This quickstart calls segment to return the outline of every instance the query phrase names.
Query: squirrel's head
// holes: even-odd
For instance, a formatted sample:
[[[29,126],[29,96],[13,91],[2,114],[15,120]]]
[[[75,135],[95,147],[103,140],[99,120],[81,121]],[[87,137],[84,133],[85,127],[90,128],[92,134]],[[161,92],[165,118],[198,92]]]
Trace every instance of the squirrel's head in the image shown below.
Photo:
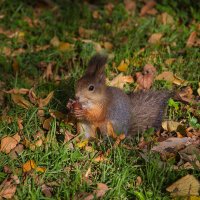
[[[88,108],[95,104],[96,104],[104,100],[105,96],[106,85],[105,82],[105,75],[104,70],[107,59],[107,56],[98,54],[94,56],[93,56],[89,62],[88,67],[86,71],[84,76],[82,77],[77,81],[75,94],[78,101],[81,103],[83,107]]]

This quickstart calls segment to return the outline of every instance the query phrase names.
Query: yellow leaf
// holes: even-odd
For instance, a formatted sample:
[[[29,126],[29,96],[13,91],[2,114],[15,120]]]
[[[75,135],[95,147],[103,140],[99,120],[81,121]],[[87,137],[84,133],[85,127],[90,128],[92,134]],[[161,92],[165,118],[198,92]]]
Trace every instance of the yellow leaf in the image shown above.
[[[31,160],[27,161],[27,162],[23,164],[22,169],[23,167],[23,172],[27,172],[31,171],[31,170],[36,168],[36,165],[34,161],[32,160]]]
[[[28,109],[33,106],[32,105],[29,101],[28,101],[22,96],[17,94],[11,94],[11,97],[14,103],[23,108]]]
[[[188,194],[192,195],[193,196],[199,196],[200,183],[199,182],[193,175],[187,175],[178,180],[166,189],[166,190],[172,194],[170,195],[174,197],[181,196],[188,196]]]
[[[61,51],[68,51],[73,49],[73,45],[67,42],[61,42],[58,47],[58,50]]]
[[[178,122],[167,120],[169,121],[166,121],[162,122],[162,128],[165,130],[170,132],[175,131],[177,130],[178,126],[182,125]]]
[[[199,83],[199,88],[197,90],[198,95],[200,96],[200,81]]]
[[[83,148],[88,144],[88,140],[84,140],[80,142],[75,145],[80,148]]]
[[[40,172],[44,173],[46,170],[46,168],[44,167],[36,167],[36,171],[39,172]]]
[[[129,62],[127,59],[126,63],[123,59],[117,68],[118,70],[122,72],[126,72],[128,68]]]
[[[58,47],[60,44],[60,42],[57,36],[55,36],[50,40],[50,44],[54,47]]]

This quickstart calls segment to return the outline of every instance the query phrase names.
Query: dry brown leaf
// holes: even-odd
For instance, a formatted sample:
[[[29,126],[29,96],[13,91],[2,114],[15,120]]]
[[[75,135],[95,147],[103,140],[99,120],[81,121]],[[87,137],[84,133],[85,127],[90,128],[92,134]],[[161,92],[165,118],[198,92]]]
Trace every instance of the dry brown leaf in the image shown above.
[[[136,73],[136,77],[138,85],[137,89],[139,90],[143,89],[142,90],[150,89],[151,85],[152,86],[156,72],[156,68],[152,65],[150,64],[146,64],[143,69],[143,73],[139,72]]]
[[[100,13],[96,10],[94,11],[93,11],[92,15],[94,19],[101,19],[101,17]]]
[[[108,12],[110,15],[112,13],[114,6],[112,3],[109,3],[104,6],[104,7]]]
[[[33,160],[29,160],[25,163],[24,163],[22,167],[23,171],[23,172],[27,172],[31,171],[31,170],[36,168],[36,165],[34,161]]]
[[[124,0],[125,8],[129,13],[134,13],[136,9],[136,2],[133,0]]]
[[[126,83],[133,83],[133,77],[131,76],[125,76],[121,73],[112,80],[111,81],[107,80],[108,85],[115,87],[117,87],[121,89],[123,89],[123,88]]]
[[[16,191],[17,187],[17,183],[11,178],[6,178],[2,183],[0,186],[0,199],[4,198],[7,199],[11,199],[14,195]]]
[[[163,72],[156,77],[156,80],[163,80],[171,82],[177,85],[182,85],[187,83],[186,81],[181,79],[173,74],[173,73],[169,71],[164,71],[166,72]]]
[[[109,42],[104,42],[103,45],[106,50],[111,51],[113,48],[113,44]]]
[[[192,47],[194,45],[197,38],[197,34],[196,31],[193,31],[190,35],[187,41],[186,46],[187,47]]]
[[[172,137],[162,142],[160,142],[150,150],[154,151],[159,152],[159,153],[164,154],[167,152],[176,152],[184,147],[185,147],[186,143],[189,143],[191,140],[191,138],[186,137],[180,138]]]
[[[54,91],[50,92],[46,98],[42,99],[40,99],[42,98],[38,99],[38,102],[39,108],[42,108],[48,105],[48,104],[51,100],[53,98],[54,92],[52,92]]]
[[[86,29],[82,27],[79,27],[79,34],[81,38],[89,38],[96,32],[94,30],[90,29]]]
[[[45,197],[50,197],[48,198],[52,197],[53,188],[45,184],[44,183],[41,187],[41,190]]]
[[[170,58],[166,60],[165,59],[165,64],[170,66],[174,63],[176,59],[174,58]]]
[[[29,91],[28,95],[31,102],[31,103],[36,104],[38,99],[34,91],[34,88],[31,88]]]
[[[196,101],[194,99],[193,91],[191,87],[189,86],[185,87],[181,90],[182,91],[176,93],[177,98],[181,101],[182,101],[186,103],[195,103]]]
[[[64,143],[68,142],[76,136],[70,133],[70,132],[66,130],[65,133]]]
[[[103,162],[108,160],[106,156],[102,154],[98,156],[93,159],[94,162]]]
[[[193,196],[197,196],[199,195],[200,185],[199,181],[192,175],[187,175],[178,180],[166,189],[167,191],[171,193],[171,196],[176,197],[181,196],[185,196],[187,197],[192,195]]]
[[[13,70],[16,75],[19,71],[19,64],[16,58],[14,58],[12,65]]]
[[[160,41],[163,35],[162,33],[155,33],[153,34],[152,34],[148,40],[149,43],[152,44],[158,44]]]
[[[51,117],[49,118],[45,120],[44,119],[43,128],[45,128],[43,129],[50,130],[51,124],[52,120],[53,122],[53,117]]]
[[[32,104],[28,101],[22,96],[18,94],[11,94],[11,97],[14,103],[23,108],[28,109],[32,107]]]
[[[17,132],[15,135],[11,137],[12,136],[7,136],[1,139],[1,146],[0,150],[1,152],[5,152],[6,154],[10,153],[10,151],[16,147],[19,142],[21,138]]]
[[[140,16],[145,16],[146,14],[150,14],[151,12],[151,11],[156,4],[157,3],[153,0],[149,1],[142,7],[142,8],[140,12]],[[156,14],[154,10],[153,14]]]
[[[43,79],[52,80],[53,76],[53,69],[52,68],[54,63],[49,63],[46,68],[43,75]]]
[[[142,180],[141,176],[138,176],[136,179],[136,185],[135,183],[136,187],[137,187],[141,185],[143,181]]]
[[[25,147],[21,144],[18,144],[15,148],[10,151],[9,155],[12,159],[16,159],[18,156],[19,155],[23,152],[24,148]]]
[[[84,200],[92,200],[98,198],[102,198],[109,189],[107,185],[103,183],[98,183],[97,185],[97,189],[93,191],[93,194],[91,194],[84,198]]]
[[[19,118],[17,119],[18,129],[21,130],[23,129],[23,123],[22,125],[23,121],[23,120]]]
[[[168,121],[163,121],[162,124],[162,128],[167,131],[172,132],[172,131],[176,131],[178,127],[178,126],[182,125],[178,122],[177,122],[170,120],[166,120]]]
[[[168,25],[166,24],[173,25],[174,24],[174,20],[173,17],[166,12],[162,13],[159,17],[160,20],[163,25]]]
[[[29,89],[23,88],[17,89],[19,88],[15,88],[7,91],[4,91],[5,93],[10,94],[28,94],[29,93]]]
[[[50,40],[50,44],[54,47],[58,47],[60,45],[60,41],[57,36],[55,36]]]

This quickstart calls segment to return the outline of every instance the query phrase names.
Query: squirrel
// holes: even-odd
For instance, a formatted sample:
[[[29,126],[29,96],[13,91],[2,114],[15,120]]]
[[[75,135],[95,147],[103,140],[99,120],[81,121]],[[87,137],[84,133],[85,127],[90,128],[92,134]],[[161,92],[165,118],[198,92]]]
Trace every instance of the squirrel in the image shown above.
[[[89,62],[85,73],[77,82],[75,90],[75,95],[76,101],[72,101],[68,102],[68,108],[72,109],[74,115],[78,121],[78,132],[84,132],[86,138],[95,137],[95,133],[98,128],[102,134],[107,134],[107,124],[111,123],[115,133],[125,134],[125,136],[130,136],[144,131],[151,127],[158,129],[161,125],[165,109],[168,100],[171,96],[171,92],[165,91],[153,91],[151,90],[147,91],[133,92],[128,95],[118,88],[109,86],[106,85],[106,77],[104,71],[107,60],[107,55],[95,54]]]

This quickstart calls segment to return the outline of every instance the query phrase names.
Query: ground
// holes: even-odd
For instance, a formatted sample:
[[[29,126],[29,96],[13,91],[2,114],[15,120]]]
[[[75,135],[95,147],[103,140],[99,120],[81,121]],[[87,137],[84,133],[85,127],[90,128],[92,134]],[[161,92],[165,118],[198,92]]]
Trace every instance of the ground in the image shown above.
[[[106,199],[171,199],[170,193],[166,191],[167,187],[180,178],[191,173],[195,178],[200,178],[198,167],[180,169],[175,167],[180,159],[179,154],[175,153],[164,158],[146,148],[157,142],[158,136],[151,130],[142,136],[138,136],[129,141],[125,139],[114,149],[113,144],[113,138],[105,141],[78,142],[75,123],[69,119],[66,107],[68,99],[74,97],[74,85],[84,72],[87,63],[95,52],[106,52],[110,58],[106,67],[106,75],[110,81],[122,71],[123,75],[135,77],[133,82],[125,84],[123,90],[128,93],[136,89],[138,84],[135,76],[137,72],[141,72],[144,65],[151,64],[156,68],[156,75],[165,71],[171,72],[173,77],[166,80],[155,80],[151,88],[178,91],[187,86],[189,88],[190,94],[185,101],[170,100],[166,118],[183,124],[184,130],[191,127],[194,133],[200,128],[198,103],[199,99],[200,63],[200,53],[199,49],[200,41],[200,6],[194,1],[165,1],[151,2],[145,9],[146,1],[52,1],[8,1],[2,0],[0,4],[0,110],[1,117],[0,126],[1,151],[0,156],[0,183],[7,183],[11,178],[14,189],[8,186],[8,190],[15,199],[83,199],[91,195],[95,195],[99,183],[103,183],[103,192],[99,195]],[[167,131],[167,136],[188,137],[187,131]],[[2,141],[6,136],[13,146],[5,150]],[[17,144],[22,148],[16,155],[10,154]],[[93,160],[101,154],[106,155],[106,159],[99,162]],[[0,199],[5,196],[5,188],[0,184]],[[14,174],[19,180],[18,184],[10,177]],[[10,138],[17,133],[16,138]]]

